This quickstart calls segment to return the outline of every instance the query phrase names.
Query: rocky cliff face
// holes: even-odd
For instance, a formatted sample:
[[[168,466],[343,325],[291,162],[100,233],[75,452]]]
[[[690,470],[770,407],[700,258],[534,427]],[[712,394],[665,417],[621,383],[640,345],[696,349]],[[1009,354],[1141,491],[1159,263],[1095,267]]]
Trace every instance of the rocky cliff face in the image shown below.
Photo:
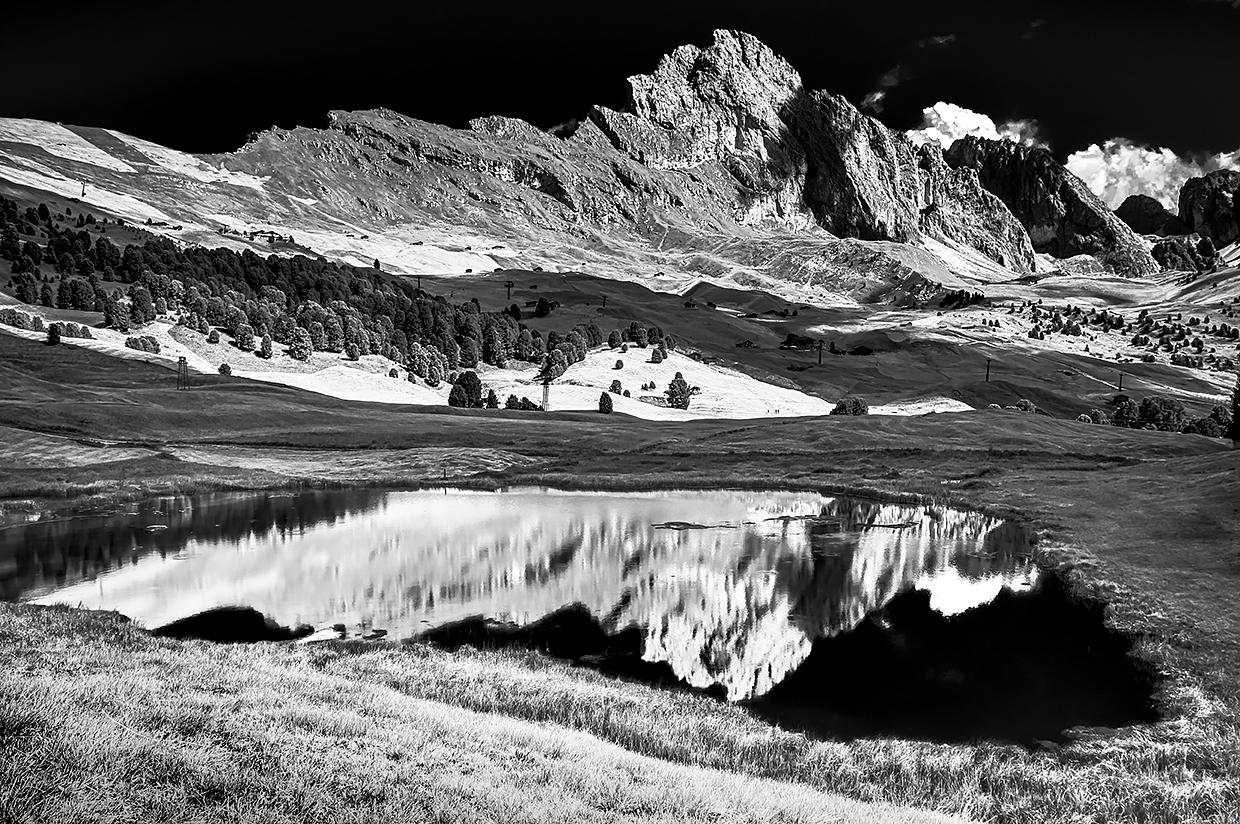
[[[983,186],[1002,200],[1028,231],[1035,250],[1063,258],[1083,254],[1095,256],[1116,273],[1131,276],[1142,276],[1158,271],[1158,266],[1142,241],[1095,196],[1082,181],[1057,162],[1046,150],[971,136],[955,141],[945,154],[947,163],[954,168],[976,169]]]
[[[304,198],[315,198],[360,221],[367,215],[398,222],[422,214],[459,225],[491,229],[517,225],[535,232],[558,231],[584,239],[601,231],[656,242],[662,255],[690,249],[698,261],[704,244],[717,256],[738,237],[756,237],[741,266],[730,267],[727,256],[714,265],[791,277],[785,256],[757,257],[755,250],[774,248],[769,239],[812,240],[817,246],[797,264],[797,280],[827,281],[834,270],[804,263],[840,257],[831,247],[842,238],[915,244],[927,236],[962,245],[1017,273],[1033,270],[1033,249],[1026,230],[1002,203],[985,190],[974,173],[950,168],[935,150],[917,149],[905,136],[864,115],[840,96],[806,90],[797,71],[751,35],[719,30],[709,48],[683,46],[664,58],[652,74],[630,77],[631,98],[625,112],[595,106],[576,129],[560,138],[522,121],[496,117],[477,119],[464,131],[421,122],[386,110],[332,113],[330,128],[268,131],[239,152],[213,159],[230,168],[268,175]],[[856,298],[902,291],[876,274],[847,291]],[[703,244],[703,235],[723,239]]]
[[[1216,170],[1202,177],[1189,179],[1181,189],[1179,200],[1179,219],[1192,230],[1204,237],[1210,238],[1216,246],[1222,247],[1240,240],[1240,210],[1235,201],[1240,185],[1240,172],[1229,170]]]
[[[1156,235],[1164,237],[1189,234],[1191,230],[1177,215],[1169,211],[1156,199],[1147,195],[1130,195],[1115,211],[1115,215],[1135,232],[1144,235]]]

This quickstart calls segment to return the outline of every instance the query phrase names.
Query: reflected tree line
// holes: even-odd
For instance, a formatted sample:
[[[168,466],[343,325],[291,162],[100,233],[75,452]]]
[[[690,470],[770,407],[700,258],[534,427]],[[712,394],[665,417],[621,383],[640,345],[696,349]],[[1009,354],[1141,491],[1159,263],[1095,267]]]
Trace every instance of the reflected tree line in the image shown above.
[[[356,491],[309,491],[298,494],[174,496],[144,501],[128,512],[25,524],[0,529],[0,600],[14,600],[35,596],[50,589],[72,585],[155,554],[165,558],[181,551],[191,540],[225,542],[277,534],[283,536],[297,534],[314,525],[329,522],[376,507],[382,500],[384,492],[360,490]]]

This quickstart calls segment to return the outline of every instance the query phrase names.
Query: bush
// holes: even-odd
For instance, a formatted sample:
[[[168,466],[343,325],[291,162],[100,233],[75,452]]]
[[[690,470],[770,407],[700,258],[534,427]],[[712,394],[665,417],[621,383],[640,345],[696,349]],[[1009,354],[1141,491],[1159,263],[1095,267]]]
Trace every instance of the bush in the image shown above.
[[[139,351],[158,354],[161,350],[160,344],[154,337],[145,335],[126,338],[125,344],[126,347]]]
[[[614,365],[613,370],[622,370],[624,366],[623,360],[617,359]]]
[[[520,409],[520,402],[515,394],[510,394],[505,403],[505,409]]]
[[[868,415],[868,404],[864,399],[854,396],[849,396],[840,400],[829,415]]]
[[[1196,434],[1214,438],[1221,437],[1224,430],[1220,427],[1216,421],[1208,417],[1197,417],[1195,416],[1188,419],[1185,423],[1181,431],[1186,434]]]
[[[629,398],[631,395],[629,390],[624,390],[623,394],[622,392],[623,397]]]
[[[607,341],[609,348],[614,349],[621,345],[620,333],[614,330],[610,333]]]
[[[220,335],[218,329],[211,329],[207,336],[207,342],[211,344],[215,344],[219,343],[220,339]]]
[[[1094,408],[1087,413],[1086,413],[1092,423],[1100,425],[1110,425],[1111,421],[1108,415],[1100,409]]]
[[[397,368],[391,368],[388,373],[389,378],[399,378],[399,374]]]
[[[608,391],[615,394],[621,394],[622,390],[622,386],[619,380],[613,380]]]
[[[1022,398],[1015,405],[1019,411],[1030,413],[1036,413],[1038,408],[1032,401]]]
[[[613,410],[613,403],[610,394],[605,392],[600,395],[599,404],[599,412],[605,414],[610,414]]]
[[[663,363],[665,356],[661,348],[654,348],[651,353],[650,363],[655,364]]]
[[[1092,424],[1094,423],[1088,414],[1083,413],[1078,416],[1076,420],[1083,423]]]
[[[345,347],[345,356],[348,360],[355,361],[359,360],[360,356],[360,351],[358,346],[355,342],[349,341]]]
[[[219,367],[218,371],[220,375],[227,376],[231,376],[232,372],[230,365],[227,363],[222,363]]]

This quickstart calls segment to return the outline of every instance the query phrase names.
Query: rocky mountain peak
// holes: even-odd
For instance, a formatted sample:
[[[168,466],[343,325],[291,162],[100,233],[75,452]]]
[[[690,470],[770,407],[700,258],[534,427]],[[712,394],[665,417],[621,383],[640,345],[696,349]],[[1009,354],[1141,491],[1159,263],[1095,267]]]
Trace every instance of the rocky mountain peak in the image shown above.
[[[713,45],[705,49],[692,45],[681,46],[661,59],[655,71],[648,75],[636,75],[629,78],[630,92],[629,112],[657,126],[673,129],[686,125],[695,130],[703,126],[700,116],[704,108],[735,114],[738,131],[748,119],[776,129],[781,125],[780,107],[802,90],[802,78],[789,63],[756,38],[746,33],[726,30],[716,30]]]

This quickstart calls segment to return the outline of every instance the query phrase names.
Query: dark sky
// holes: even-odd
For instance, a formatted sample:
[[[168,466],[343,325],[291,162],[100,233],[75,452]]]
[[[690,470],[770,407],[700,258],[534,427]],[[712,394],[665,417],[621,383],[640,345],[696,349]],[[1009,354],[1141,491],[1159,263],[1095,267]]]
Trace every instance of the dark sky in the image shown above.
[[[841,93],[858,105],[888,77],[882,120],[896,129],[917,126],[922,108],[944,99],[997,119],[1034,118],[1058,155],[1116,136],[1181,152],[1232,151],[1240,147],[1240,107],[1234,103],[1240,66],[1240,0],[1078,0],[1046,3],[866,0],[662,2],[416,2],[382,4],[359,0],[332,4],[265,2],[168,3],[155,12],[122,0],[82,3],[9,3],[0,36],[7,76],[0,92],[0,114],[113,128],[186,151],[207,152],[233,150],[253,131],[271,126],[324,125],[327,110],[384,106],[427,120],[459,126],[472,117],[493,114],[522,117],[544,128],[580,115],[592,102],[618,108],[624,104],[627,75],[652,71],[660,55],[683,43],[708,44],[716,27],[752,32],[799,69],[810,87]]]

